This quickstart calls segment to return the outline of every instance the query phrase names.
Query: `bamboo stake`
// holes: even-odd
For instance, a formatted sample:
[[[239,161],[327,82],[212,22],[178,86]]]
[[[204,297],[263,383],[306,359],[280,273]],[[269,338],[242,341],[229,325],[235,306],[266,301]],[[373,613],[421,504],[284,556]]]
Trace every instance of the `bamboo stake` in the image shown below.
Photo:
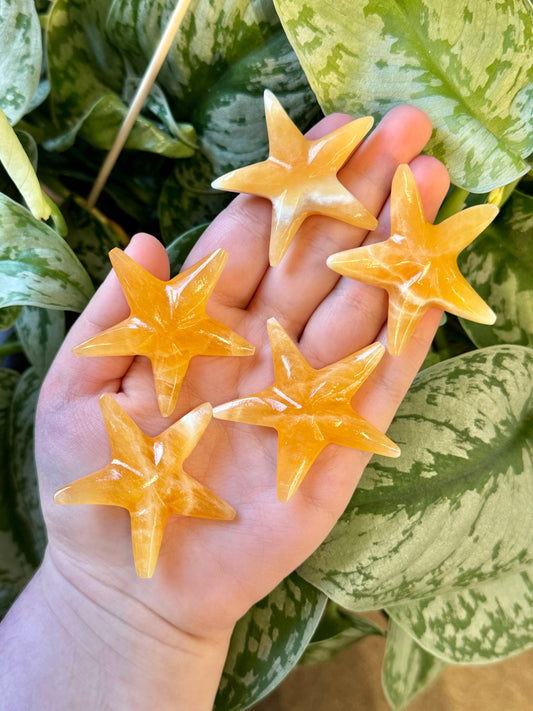
[[[93,209],[124,145],[166,57],[183,19],[191,0],[179,0],[147,68],[113,144],[103,163],[87,200],[87,209]]]

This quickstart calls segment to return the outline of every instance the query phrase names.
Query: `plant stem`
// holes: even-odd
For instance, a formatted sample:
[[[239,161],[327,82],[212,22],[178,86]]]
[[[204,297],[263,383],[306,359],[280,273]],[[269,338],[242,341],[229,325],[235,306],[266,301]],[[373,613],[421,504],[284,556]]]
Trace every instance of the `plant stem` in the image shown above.
[[[0,359],[8,355],[22,353],[23,349],[21,343],[18,341],[11,341],[0,344]]]
[[[139,86],[113,144],[103,163],[87,201],[88,210],[94,207],[125,143],[140,111],[160,70],[189,5],[192,0],[179,0],[166,27]]]

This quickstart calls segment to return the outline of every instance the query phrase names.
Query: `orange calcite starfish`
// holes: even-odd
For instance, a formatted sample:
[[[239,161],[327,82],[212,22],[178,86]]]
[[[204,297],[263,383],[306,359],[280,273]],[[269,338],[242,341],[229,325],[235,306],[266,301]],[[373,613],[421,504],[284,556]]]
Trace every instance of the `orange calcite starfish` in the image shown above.
[[[127,508],[131,517],[133,552],[137,574],[144,578],[152,577],[156,564],[165,526],[170,516],[175,514],[213,519],[232,520],[235,516],[234,509],[184,471],[182,463],[192,452],[212,417],[212,409],[208,402],[193,410],[155,438],[148,437],[139,429],[110,394],[106,392],[99,400],[112,451],[112,461],[105,467],[58,490],[53,498],[57,504],[86,504],[109,505]]]
[[[217,179],[212,184],[215,188],[258,195],[272,200],[273,210],[270,247],[270,265],[277,266],[287,250],[294,236],[306,217],[315,214],[326,215],[369,230],[376,229],[377,223],[376,218],[341,184],[336,175],[373,124],[372,117],[360,118],[345,125],[322,138],[314,140],[307,140],[294,124],[271,92],[265,91],[265,110],[270,149],[269,157],[265,161],[235,170]]]
[[[351,406],[352,397],[378,364],[385,350],[381,344],[375,343],[337,362],[318,370],[311,367],[305,360],[287,334],[275,319],[269,319],[268,331],[274,363],[275,381],[271,387],[246,397],[220,405],[213,410],[214,417],[221,419],[271,427],[278,431],[277,492],[280,502],[287,502],[295,492],[317,456],[327,444],[333,443],[389,456],[399,456],[400,450],[389,438],[355,412]]]
[[[206,315],[206,304],[227,261],[227,251],[218,249],[169,281],[162,281],[152,275],[119,249],[115,248],[110,253],[110,258],[131,310],[130,316],[118,324],[87,340],[73,349],[73,354],[84,356],[143,355],[151,359],[159,408],[163,416],[169,416],[175,408],[180,388],[191,358],[197,355],[221,356],[225,355],[238,356],[254,354],[254,346],[227,327]]]
[[[407,165],[400,165],[393,179],[391,193],[391,236],[388,240],[331,255],[327,261],[328,267],[342,275],[386,289],[389,295],[387,336],[389,352],[393,355],[401,354],[418,323],[429,307],[435,306],[461,317],[481,323],[492,324],[496,318],[494,313],[462,276],[457,265],[457,255],[486,228],[498,213],[498,208],[491,204],[478,205],[466,209],[434,225],[425,220],[422,204],[414,176]]]

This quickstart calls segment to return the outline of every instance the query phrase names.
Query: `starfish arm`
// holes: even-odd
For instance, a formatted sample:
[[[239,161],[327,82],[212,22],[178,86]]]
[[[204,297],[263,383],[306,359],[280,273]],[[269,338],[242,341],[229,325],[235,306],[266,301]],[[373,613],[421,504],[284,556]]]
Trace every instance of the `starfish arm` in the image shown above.
[[[333,171],[336,173],[340,170],[351,154],[361,142],[366,134],[370,131],[374,122],[373,117],[365,116],[354,120],[342,126],[321,138],[310,141],[309,153],[312,161],[317,160],[321,162],[327,161]]]
[[[301,354],[296,345],[276,319],[273,317],[267,320],[267,328],[273,361],[275,380],[276,385],[280,388],[285,388],[286,385],[296,385],[307,376],[314,371],[307,363]]]
[[[361,202],[351,193],[335,178],[336,185],[332,185],[331,189],[321,194],[318,194],[315,201],[312,195],[308,198],[309,210],[309,214],[319,214],[330,217],[367,230],[375,230],[378,224],[377,220]]]
[[[204,343],[196,354],[201,355],[224,356],[246,356],[253,355],[255,351],[255,347],[241,336],[225,325],[207,316],[203,320],[196,325],[197,332],[203,331],[202,335]]]
[[[154,384],[159,408],[161,413],[165,417],[169,417],[175,409],[182,384],[189,366],[191,355],[177,352],[168,354],[162,353],[156,353],[150,356],[154,380]]]
[[[73,505],[77,504],[88,505],[108,505],[120,507],[130,510],[132,505],[132,498],[131,494],[133,481],[136,477],[135,473],[128,471],[127,467],[120,466],[118,462],[112,461],[109,465],[95,472],[70,483],[56,491],[54,495],[54,503],[62,505]]]
[[[499,212],[498,207],[492,204],[482,204],[467,208],[434,226],[435,234],[435,248],[442,252],[456,256],[476,238],[495,218]]]
[[[228,258],[228,253],[224,248],[219,248],[188,268],[166,283],[165,289],[168,299],[170,313],[178,309],[185,314],[198,312],[203,308],[211,295],[223,270]]]
[[[300,152],[302,145],[308,146],[310,143],[302,134],[290,118],[275,95],[270,90],[265,90],[264,94],[265,116],[269,142],[270,156],[283,163],[288,159],[287,153]]]
[[[273,209],[272,213],[271,232],[269,248],[269,261],[271,266],[278,266],[289,247],[295,235],[309,213],[305,206],[301,204],[301,195],[293,192],[285,191],[272,199]]]
[[[71,352],[76,356],[92,357],[99,356],[126,356],[141,355],[150,352],[152,347],[153,330],[136,318],[129,317],[116,325],[99,333],[74,347]]]
[[[131,523],[131,531],[133,554],[137,575],[142,578],[151,578],[154,573],[163,537],[164,531],[169,515],[164,505],[156,506],[142,506],[136,511],[130,513]]]
[[[422,235],[429,223],[425,220],[423,207],[415,178],[409,166],[405,164],[400,164],[394,175],[391,187],[391,233],[408,237],[412,235]]]
[[[173,481],[166,490],[166,501],[170,515],[177,514],[189,517],[203,518],[215,520],[233,520],[237,512],[226,502],[205,486],[182,470],[179,472],[175,472]]]
[[[477,293],[466,280],[456,267],[448,273],[440,273],[438,295],[431,299],[431,303],[457,316],[480,323],[491,325],[496,321],[496,315],[488,305]]]
[[[414,331],[422,317],[430,305],[426,300],[418,299],[416,295],[410,293],[402,294],[400,290],[396,290],[390,294],[389,303],[387,327],[387,347],[390,354],[394,356],[400,355],[404,350]]]
[[[277,497],[280,502],[287,502],[295,493],[313,463],[322,450],[326,446],[327,442],[317,436],[317,430],[308,425],[305,420],[298,422],[291,421],[290,427],[286,425],[278,430],[277,482]]]
[[[287,169],[270,159],[264,161],[230,171],[214,180],[211,184],[214,189],[257,195],[271,200],[276,187],[277,186],[281,187],[284,178],[288,173]]]
[[[317,397],[324,400],[349,403],[353,396],[375,369],[385,353],[385,348],[381,343],[376,342],[340,360],[317,371],[316,380],[317,384],[311,394],[313,398]]]
[[[356,449],[391,457],[397,457],[401,454],[399,447],[377,428],[347,406],[344,412],[339,412],[323,420],[321,427],[324,438],[329,442]]]
[[[169,462],[175,461],[182,462],[191,454],[207,427],[212,417],[212,406],[206,402],[193,409],[172,425],[156,438],[161,444],[164,449],[165,460]]]
[[[396,260],[389,257],[390,247],[395,247],[390,240],[383,242],[348,250],[330,255],[327,260],[327,266],[334,271],[344,276],[388,290],[392,285],[403,283],[403,275],[396,270],[397,265]]]
[[[119,281],[127,301],[132,313],[139,314],[146,314],[147,310],[146,294],[153,293],[164,287],[165,283],[154,276],[137,263],[127,254],[119,248],[114,248],[109,252],[109,257],[116,275]]]
[[[222,404],[213,408],[213,416],[217,419],[248,424],[264,426],[276,428],[281,418],[283,418],[287,405],[273,387],[251,395]]]

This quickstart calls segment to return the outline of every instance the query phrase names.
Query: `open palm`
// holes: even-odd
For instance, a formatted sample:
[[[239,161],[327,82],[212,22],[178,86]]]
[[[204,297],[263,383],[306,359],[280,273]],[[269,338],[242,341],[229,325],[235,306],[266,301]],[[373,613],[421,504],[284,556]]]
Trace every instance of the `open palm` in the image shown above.
[[[163,419],[157,406],[151,366],[147,358],[114,357],[74,358],[71,348],[128,316],[129,310],[115,275],[111,274],[71,330],[43,385],[37,414],[36,455],[49,538],[48,555],[59,572],[81,586],[92,580],[118,590],[189,633],[227,628],[317,548],[346,506],[370,455],[338,445],[329,445],[319,456],[290,502],[279,503],[276,496],[277,434],[270,428],[212,420],[184,469],[236,509],[236,520],[222,522],[175,516],[168,521],[154,578],[137,579],[132,560],[129,514],[121,508],[97,506],[54,506],[54,490],[109,463],[110,450],[98,402],[101,393],[110,392],[145,433],[154,437],[196,406],[208,401],[215,406],[269,387],[274,378],[266,321],[275,316],[313,368],[322,368],[378,340],[386,343],[386,292],[340,277],[325,266],[330,254],[389,236],[389,195],[393,174],[399,163],[409,163],[418,181],[428,220],[434,217],[449,185],[446,170],[437,160],[419,154],[432,132],[428,119],[416,109],[400,107],[391,111],[341,170],[340,179],[380,221],[372,234],[328,217],[313,216],[305,221],[280,265],[272,269],[268,263],[271,205],[266,200],[240,195],[211,225],[192,251],[187,267],[221,246],[229,252],[229,260],[208,303],[207,313],[257,346],[254,357],[196,357],[190,363],[173,417]],[[402,357],[386,355],[353,400],[354,410],[384,432],[424,358],[439,321],[439,311],[428,310]],[[162,244],[148,235],[137,235],[126,252],[159,279],[169,279],[168,260]],[[313,128],[308,137],[319,137],[348,122],[349,116],[332,115]]]

